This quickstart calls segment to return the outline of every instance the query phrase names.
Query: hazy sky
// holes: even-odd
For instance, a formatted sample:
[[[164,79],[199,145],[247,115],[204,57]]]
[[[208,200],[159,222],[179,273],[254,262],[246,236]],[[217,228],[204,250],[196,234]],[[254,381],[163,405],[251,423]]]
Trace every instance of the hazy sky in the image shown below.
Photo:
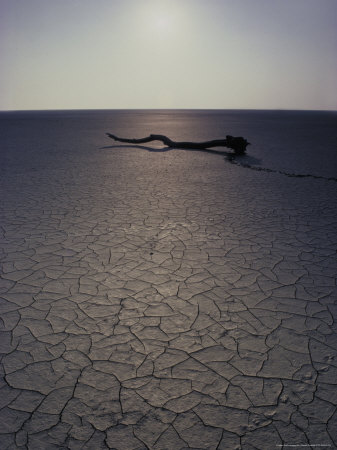
[[[0,0],[0,109],[155,108],[168,108],[337,109],[337,0]]]

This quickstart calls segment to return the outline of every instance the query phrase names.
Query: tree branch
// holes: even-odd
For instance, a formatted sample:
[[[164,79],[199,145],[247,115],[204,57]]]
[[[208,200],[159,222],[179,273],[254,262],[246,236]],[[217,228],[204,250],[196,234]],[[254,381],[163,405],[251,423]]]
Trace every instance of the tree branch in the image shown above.
[[[162,135],[156,135],[152,134],[147,137],[139,139],[120,138],[110,133],[106,133],[110,138],[116,141],[134,144],[141,144],[154,141],[160,141],[164,144],[171,148],[192,149],[206,149],[214,147],[225,147],[230,148],[234,150],[235,154],[241,155],[245,153],[247,146],[251,144],[242,137],[234,137],[227,134],[226,139],[215,140],[202,142],[179,142],[173,141],[166,136]]]

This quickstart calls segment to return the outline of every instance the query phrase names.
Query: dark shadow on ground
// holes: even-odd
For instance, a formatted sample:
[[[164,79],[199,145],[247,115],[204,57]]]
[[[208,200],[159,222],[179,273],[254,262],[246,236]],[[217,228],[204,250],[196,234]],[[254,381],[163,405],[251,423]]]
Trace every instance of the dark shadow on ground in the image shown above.
[[[236,160],[244,162],[245,164],[249,164],[251,166],[257,165],[261,164],[262,160],[250,155],[244,155],[240,156],[236,156],[235,158]],[[232,159],[234,159],[233,157]]]
[[[170,147],[156,148],[139,145],[126,144],[122,144],[120,145],[114,145],[102,147],[99,149],[104,149],[123,148],[134,148],[146,150],[152,152],[164,152],[172,150],[174,150],[174,149]]]
[[[168,147],[156,148],[139,145],[125,144],[127,145],[114,145],[102,147],[99,149],[103,149],[126,148],[134,148],[146,150],[150,152],[165,152],[173,150],[190,151],[203,152],[215,154],[224,156],[229,157],[235,157],[234,153],[226,151],[221,150],[205,149],[196,149],[176,148]]]

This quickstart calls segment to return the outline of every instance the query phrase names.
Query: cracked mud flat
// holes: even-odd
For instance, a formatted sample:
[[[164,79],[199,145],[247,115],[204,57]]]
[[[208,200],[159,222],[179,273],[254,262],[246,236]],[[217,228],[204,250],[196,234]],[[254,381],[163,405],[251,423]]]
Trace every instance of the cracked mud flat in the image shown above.
[[[2,180],[4,217],[2,227],[1,337],[2,370],[0,424],[0,449],[8,449],[248,449],[269,449],[288,444],[324,444],[326,449],[337,447],[337,403],[336,276],[336,184],[330,181],[289,178],[283,175],[252,171],[228,164],[222,156],[175,150],[159,153],[126,147],[97,150],[97,146],[80,160],[67,161],[64,153],[50,165],[38,159],[23,170],[19,166]]]

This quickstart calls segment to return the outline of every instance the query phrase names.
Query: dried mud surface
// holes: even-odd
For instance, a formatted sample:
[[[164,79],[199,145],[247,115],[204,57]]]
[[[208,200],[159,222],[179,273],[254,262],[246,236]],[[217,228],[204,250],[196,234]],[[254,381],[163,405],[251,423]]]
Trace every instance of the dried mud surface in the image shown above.
[[[0,449],[177,449],[268,449],[297,444],[335,448],[337,444],[337,400],[336,277],[337,269],[336,248],[337,232],[336,183],[322,180],[290,178],[274,173],[257,172],[227,163],[223,156],[183,151],[149,152],[127,147],[98,150],[79,162],[51,164],[40,163],[8,173],[2,183],[1,260],[1,351]]]

